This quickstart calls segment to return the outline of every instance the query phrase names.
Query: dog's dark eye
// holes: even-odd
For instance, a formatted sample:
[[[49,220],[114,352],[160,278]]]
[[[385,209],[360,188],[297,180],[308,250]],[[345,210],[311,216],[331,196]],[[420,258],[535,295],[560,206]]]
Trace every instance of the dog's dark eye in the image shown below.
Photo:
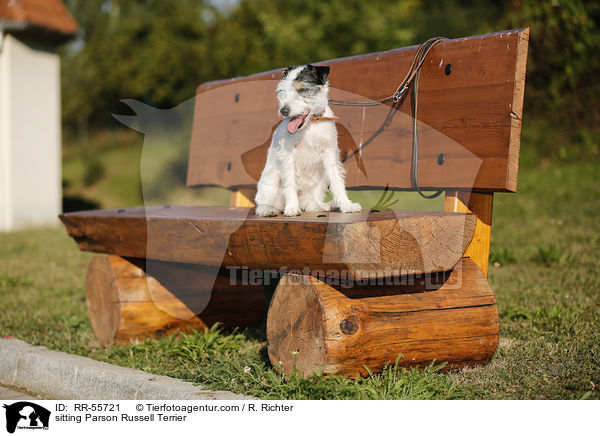
[[[309,88],[299,88],[297,91],[300,93],[305,93],[309,91]]]

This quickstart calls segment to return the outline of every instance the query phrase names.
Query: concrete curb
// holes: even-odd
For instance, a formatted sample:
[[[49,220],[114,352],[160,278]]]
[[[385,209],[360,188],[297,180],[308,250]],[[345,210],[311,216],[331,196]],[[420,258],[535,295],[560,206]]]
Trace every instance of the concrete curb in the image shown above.
[[[200,386],[168,377],[155,375],[139,370],[121,367],[101,362],[88,358],[51,350],[41,346],[33,346],[20,340],[12,339],[0,339],[0,383],[13,386],[33,392],[47,398],[56,399],[133,400],[236,400],[253,398],[224,391],[209,391]]]

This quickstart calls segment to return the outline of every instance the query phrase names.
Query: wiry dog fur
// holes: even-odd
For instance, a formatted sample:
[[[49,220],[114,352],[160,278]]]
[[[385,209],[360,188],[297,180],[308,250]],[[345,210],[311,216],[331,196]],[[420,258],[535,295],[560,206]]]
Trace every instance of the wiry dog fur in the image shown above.
[[[328,83],[329,67],[313,66],[309,64],[296,67],[288,67],[283,73],[276,89],[280,112],[285,118],[275,131],[269,148],[265,167],[259,180],[255,199],[257,216],[274,216],[282,212],[287,216],[299,215],[303,211],[328,211],[332,208],[339,208],[341,212],[357,212],[361,210],[361,206],[348,200],[344,182],[344,170],[340,160],[335,121],[312,121],[313,116],[333,117],[333,113],[328,104]],[[332,202],[324,202],[329,187],[333,198]]]

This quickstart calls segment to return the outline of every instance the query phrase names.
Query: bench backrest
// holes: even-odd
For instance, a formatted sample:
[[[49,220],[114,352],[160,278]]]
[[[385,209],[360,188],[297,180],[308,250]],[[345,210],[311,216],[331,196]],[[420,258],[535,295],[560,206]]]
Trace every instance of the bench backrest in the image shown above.
[[[529,29],[518,29],[480,36],[450,40],[438,44],[431,50],[421,70],[419,85],[418,119],[419,123],[419,186],[448,190],[516,191],[523,96]],[[263,167],[272,132],[280,121],[275,94],[275,86],[281,73],[280,69],[246,77],[205,83],[197,88],[187,181],[188,186],[216,185],[234,189],[255,186]],[[408,97],[394,114],[390,124],[379,134],[373,135],[383,124],[390,112],[390,105],[366,108],[331,106],[339,119],[337,123],[342,157],[350,156],[345,162],[347,173],[346,183],[349,188],[375,188],[414,189],[411,173],[412,147],[412,113]],[[394,92],[408,70],[417,46],[382,52],[324,61],[317,64],[330,66],[330,99],[364,101],[386,97]]]

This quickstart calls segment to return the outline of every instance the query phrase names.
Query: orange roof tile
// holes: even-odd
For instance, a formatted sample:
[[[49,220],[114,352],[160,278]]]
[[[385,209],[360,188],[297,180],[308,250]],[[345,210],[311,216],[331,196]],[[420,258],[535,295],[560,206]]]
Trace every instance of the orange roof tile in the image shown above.
[[[0,0],[0,21],[7,21],[22,24],[26,26],[29,25],[59,33],[65,35],[71,35],[75,34],[78,28],[78,24],[69,13],[64,3],[60,0]]]

